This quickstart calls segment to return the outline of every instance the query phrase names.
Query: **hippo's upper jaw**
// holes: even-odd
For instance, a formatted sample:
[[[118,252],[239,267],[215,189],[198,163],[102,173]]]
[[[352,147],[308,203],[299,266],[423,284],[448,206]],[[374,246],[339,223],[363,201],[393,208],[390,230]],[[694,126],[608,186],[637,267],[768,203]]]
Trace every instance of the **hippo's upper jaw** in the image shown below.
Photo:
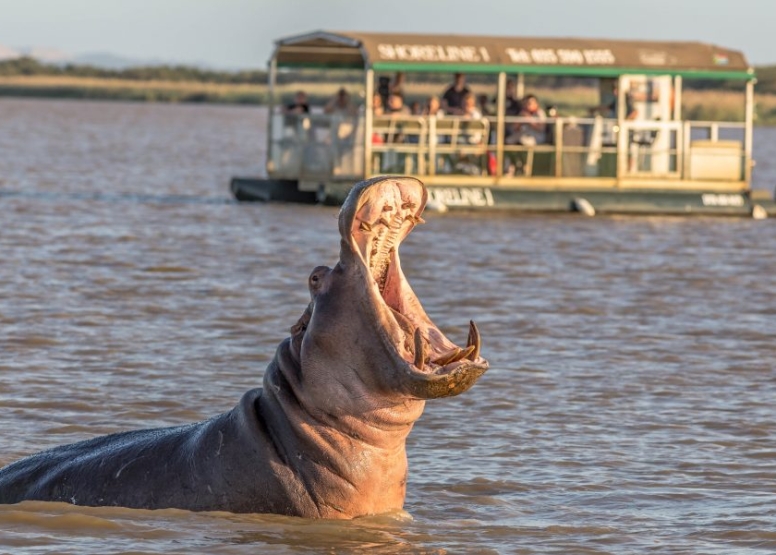
[[[445,336],[427,315],[402,272],[398,250],[399,245],[416,225],[423,222],[421,216],[427,200],[427,191],[421,181],[406,177],[378,177],[355,186],[342,208],[339,218],[339,227],[342,240],[340,264],[355,270],[365,282],[371,307],[382,324],[382,340],[399,360],[393,361],[401,367],[397,377],[397,384],[400,390],[414,398],[425,399],[456,395],[468,390],[488,368],[488,362],[480,356],[480,336],[475,323],[471,322],[466,347],[459,347]]]

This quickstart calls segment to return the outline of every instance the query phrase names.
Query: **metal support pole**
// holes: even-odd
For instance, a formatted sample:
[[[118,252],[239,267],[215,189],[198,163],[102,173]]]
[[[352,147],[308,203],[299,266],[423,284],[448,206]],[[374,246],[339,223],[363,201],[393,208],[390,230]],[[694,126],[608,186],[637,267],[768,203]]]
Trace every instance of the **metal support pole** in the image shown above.
[[[495,140],[496,150],[496,179],[500,178],[503,174],[504,161],[503,142],[505,134],[505,113],[506,73],[501,71],[498,76],[497,111],[496,142]]]
[[[523,73],[518,73],[516,81],[516,95],[519,100],[523,99],[525,95],[525,81]]]
[[[682,118],[682,89],[683,85],[682,76],[678,75],[674,77],[673,97],[673,119],[676,121],[680,121]]]
[[[273,141],[273,128],[275,97],[276,77],[277,67],[274,55],[269,64],[268,79],[268,95],[267,104],[268,108],[267,137],[267,142],[265,166],[268,176],[275,172],[272,153]]]
[[[374,108],[373,104],[374,90],[374,69],[367,69],[365,72],[365,112],[364,116],[365,120],[364,142],[364,178],[369,178],[372,174],[372,150],[373,120]]]
[[[744,147],[744,161],[745,165],[744,172],[744,179],[748,186],[751,184],[751,177],[753,161],[752,159],[753,145],[753,127],[754,105],[754,86],[757,79],[751,79],[746,82],[745,128]]]
[[[629,141],[628,132],[623,128],[626,114],[626,92],[623,87],[624,81],[623,76],[619,76],[617,87],[617,114],[616,112],[618,134],[617,135],[617,166],[616,177],[619,179],[623,178],[628,173],[629,155]]]

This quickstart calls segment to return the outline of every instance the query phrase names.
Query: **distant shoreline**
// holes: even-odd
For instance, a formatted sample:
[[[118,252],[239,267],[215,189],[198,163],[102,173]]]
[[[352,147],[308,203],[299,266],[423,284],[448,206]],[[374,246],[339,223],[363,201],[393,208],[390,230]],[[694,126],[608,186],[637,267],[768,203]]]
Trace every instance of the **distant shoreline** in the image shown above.
[[[58,75],[0,75],[0,97],[52,98],[173,103],[195,103],[267,105],[267,85],[250,83],[216,83],[212,82],[152,79],[146,80]],[[688,119],[715,121],[734,121],[743,119],[743,93],[722,90],[698,90],[686,89],[683,93],[683,112]],[[594,106],[596,93],[594,89],[582,87],[565,88],[537,88],[533,91],[546,102],[557,105],[562,114],[582,116],[586,106]],[[776,94],[755,94],[756,110],[755,125],[776,127]],[[329,83],[305,84],[313,103],[320,104],[336,90],[337,85]],[[437,85],[428,84],[408,88],[407,95],[421,98],[436,91]],[[277,91],[283,97],[290,97],[296,87],[282,84]]]

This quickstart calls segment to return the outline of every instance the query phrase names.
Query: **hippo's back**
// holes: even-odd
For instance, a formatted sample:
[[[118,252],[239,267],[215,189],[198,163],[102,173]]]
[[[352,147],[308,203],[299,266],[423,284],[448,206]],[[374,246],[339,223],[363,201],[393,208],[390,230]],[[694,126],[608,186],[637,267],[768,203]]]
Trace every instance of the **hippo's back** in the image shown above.
[[[125,432],[100,437],[38,453],[0,469],[0,504],[10,504],[28,500],[58,501],[87,506],[119,506],[144,509],[177,508],[192,510],[225,510],[235,512],[295,512],[284,495],[277,474],[278,462],[263,423],[259,421],[253,405],[261,390],[247,392],[235,409],[206,421],[183,426]],[[276,493],[271,499],[261,495],[268,490]]]

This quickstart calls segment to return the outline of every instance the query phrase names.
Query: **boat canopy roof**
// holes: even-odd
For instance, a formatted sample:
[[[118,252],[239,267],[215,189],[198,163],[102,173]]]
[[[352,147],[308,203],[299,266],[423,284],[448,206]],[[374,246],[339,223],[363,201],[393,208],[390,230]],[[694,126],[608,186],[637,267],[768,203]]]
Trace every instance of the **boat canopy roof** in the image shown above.
[[[563,75],[605,77],[615,77],[622,74],[667,74],[693,78],[716,79],[754,79],[754,72],[741,52],[705,43],[588,39],[584,38],[508,37],[429,34],[339,32],[318,31],[279,39],[273,54],[277,67],[310,67],[368,69],[380,71],[406,71],[488,73],[504,72],[543,75]]]

